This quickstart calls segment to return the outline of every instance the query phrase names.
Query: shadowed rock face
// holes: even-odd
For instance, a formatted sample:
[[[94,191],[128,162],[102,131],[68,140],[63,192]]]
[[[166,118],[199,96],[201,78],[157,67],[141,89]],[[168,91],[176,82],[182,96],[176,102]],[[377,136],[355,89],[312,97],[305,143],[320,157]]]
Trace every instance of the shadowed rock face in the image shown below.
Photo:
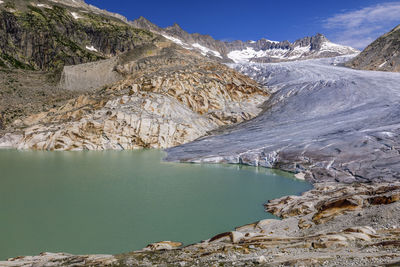
[[[355,58],[351,61],[346,64],[348,66],[356,69],[369,70],[389,71],[400,72],[400,25],[391,31],[378,38],[378,39],[371,44]]]
[[[73,65],[100,60],[128,51],[139,45],[152,42],[157,36],[147,31],[136,29],[127,23],[126,19],[119,15],[107,12],[86,4],[82,1],[43,0],[43,1],[4,0],[0,5],[0,68],[11,68],[37,70],[59,70],[65,65]]]
[[[380,180],[396,180],[400,178],[399,143],[400,127],[400,75],[396,73],[388,73],[357,71],[332,65],[347,59],[331,59],[273,64],[263,64],[233,65],[236,69],[251,76],[276,92],[264,105],[264,112],[254,119],[213,135],[179,147],[169,149],[167,160],[175,161],[240,163],[258,166],[271,167],[304,174],[308,181],[337,181],[346,182]]]

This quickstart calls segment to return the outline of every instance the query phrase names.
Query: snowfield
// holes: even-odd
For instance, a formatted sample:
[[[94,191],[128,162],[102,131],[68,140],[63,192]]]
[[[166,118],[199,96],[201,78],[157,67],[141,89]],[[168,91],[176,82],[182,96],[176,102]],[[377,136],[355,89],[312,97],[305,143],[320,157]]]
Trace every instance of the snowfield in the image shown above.
[[[359,71],[337,66],[351,58],[347,56],[334,58],[267,64],[245,63],[230,66],[250,76],[269,88],[274,93],[264,105],[264,112],[254,119],[185,145],[169,149],[167,159],[171,161],[240,163],[257,166],[272,167],[299,173],[304,173],[306,178],[311,181],[334,180],[344,182],[379,180],[392,180],[400,178],[400,73]]]

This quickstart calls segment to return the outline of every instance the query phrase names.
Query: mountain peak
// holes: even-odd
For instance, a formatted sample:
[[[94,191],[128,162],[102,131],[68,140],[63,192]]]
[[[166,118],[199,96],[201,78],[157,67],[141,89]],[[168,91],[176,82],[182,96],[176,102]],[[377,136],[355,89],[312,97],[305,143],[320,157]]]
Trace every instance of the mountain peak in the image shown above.
[[[184,31],[179,24],[175,23],[171,26],[169,26],[164,29],[168,31],[182,32]]]
[[[151,23],[152,24],[149,20],[142,16],[141,16],[136,20],[142,22]]]
[[[151,31],[156,32],[160,32],[161,28],[160,28],[144,17],[142,16],[139,17],[139,18],[129,23],[134,27]]]
[[[179,24],[178,24],[175,22],[172,27],[172,28],[181,29],[182,29]]]
[[[327,37],[323,34],[319,33],[318,33],[313,37],[316,39],[322,42],[325,41],[329,41]]]

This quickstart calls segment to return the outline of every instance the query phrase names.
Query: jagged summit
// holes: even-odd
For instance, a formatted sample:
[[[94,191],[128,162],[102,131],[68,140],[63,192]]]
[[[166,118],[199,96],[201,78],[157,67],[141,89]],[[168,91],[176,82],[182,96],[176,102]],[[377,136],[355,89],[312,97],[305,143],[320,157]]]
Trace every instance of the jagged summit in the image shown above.
[[[175,23],[171,26],[167,27],[167,29],[172,30],[180,31],[183,30],[179,24]]]
[[[245,41],[237,40],[230,42],[216,40],[210,36],[197,33],[190,34],[184,30],[176,23],[173,25],[165,28],[161,28],[142,17],[132,22],[135,27],[152,31],[162,35],[167,38],[190,50],[197,50],[204,55],[217,59],[223,62],[233,62],[237,63],[244,62],[275,62],[288,61],[313,58],[329,57],[345,55],[358,53],[359,51],[350,47],[340,45],[332,43],[322,34],[318,33],[314,36],[306,37],[299,39],[292,43],[288,41],[272,41],[265,38],[255,41]]]
[[[155,32],[157,32],[161,30],[161,28],[156,25],[152,23],[147,19],[144,17],[142,16],[137,19],[129,23],[133,26],[137,28],[144,29]]]

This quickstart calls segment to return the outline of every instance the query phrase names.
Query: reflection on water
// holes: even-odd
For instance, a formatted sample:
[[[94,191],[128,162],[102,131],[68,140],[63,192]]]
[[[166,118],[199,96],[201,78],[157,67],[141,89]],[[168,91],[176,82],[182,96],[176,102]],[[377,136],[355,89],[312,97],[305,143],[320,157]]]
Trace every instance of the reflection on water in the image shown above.
[[[272,216],[264,212],[262,204],[267,200],[289,194],[298,194],[310,188],[309,184],[295,179],[289,174],[265,169],[234,165],[203,165],[160,162],[164,154],[158,150],[90,152],[44,152],[0,150],[0,260],[20,255],[35,255],[44,251],[80,254],[97,253],[120,253],[140,249],[149,243],[164,240],[182,241],[187,244],[206,239],[217,233],[227,231],[235,227]]]

